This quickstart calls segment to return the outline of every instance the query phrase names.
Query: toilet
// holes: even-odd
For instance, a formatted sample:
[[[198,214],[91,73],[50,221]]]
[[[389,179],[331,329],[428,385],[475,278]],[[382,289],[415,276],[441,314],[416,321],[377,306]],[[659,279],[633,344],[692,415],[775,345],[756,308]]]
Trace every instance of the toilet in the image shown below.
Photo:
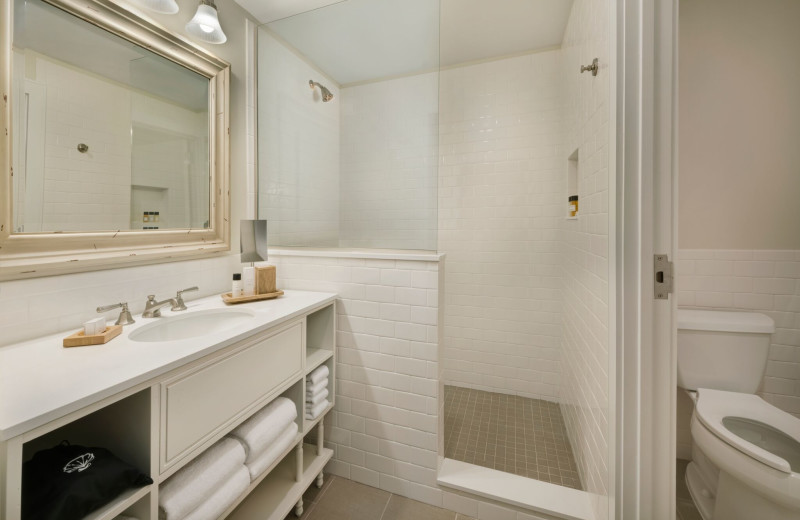
[[[765,370],[774,322],[764,314],[678,309],[678,386],[688,391],[695,403],[691,424],[693,444],[691,461],[684,476],[691,495],[704,520],[800,520],[800,419],[774,407],[755,395]]]

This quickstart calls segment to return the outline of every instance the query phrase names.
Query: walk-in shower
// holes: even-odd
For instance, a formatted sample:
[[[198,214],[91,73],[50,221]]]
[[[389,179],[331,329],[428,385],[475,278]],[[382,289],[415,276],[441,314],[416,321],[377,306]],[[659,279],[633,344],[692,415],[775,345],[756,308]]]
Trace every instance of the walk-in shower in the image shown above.
[[[408,496],[434,502],[448,493],[466,493],[530,509],[575,517],[608,518],[611,481],[609,396],[613,385],[609,343],[609,232],[613,208],[609,208],[610,140],[613,128],[608,22],[612,5],[604,0],[553,0],[488,2],[473,0],[410,1],[351,0],[262,26],[259,32],[259,215],[270,220],[271,247],[344,248],[360,279],[336,279],[354,291],[342,297],[342,339],[355,364],[341,369],[343,400],[329,442],[337,448],[338,469],[360,481],[395,491],[401,487]],[[417,249],[443,255],[437,286],[413,285],[424,277],[402,272],[397,279],[375,279],[369,263],[375,249]],[[438,315],[425,318],[436,331],[381,329],[387,316],[412,316],[430,301],[438,301]],[[327,106],[295,87],[310,76],[310,87],[332,95]],[[429,400],[410,395],[412,385],[427,385],[431,378],[438,383]],[[353,332],[361,326],[374,330],[378,340]],[[397,259],[397,270],[415,269],[410,262]],[[331,276],[339,276],[338,264],[331,263]],[[580,74],[596,56],[597,66]]]

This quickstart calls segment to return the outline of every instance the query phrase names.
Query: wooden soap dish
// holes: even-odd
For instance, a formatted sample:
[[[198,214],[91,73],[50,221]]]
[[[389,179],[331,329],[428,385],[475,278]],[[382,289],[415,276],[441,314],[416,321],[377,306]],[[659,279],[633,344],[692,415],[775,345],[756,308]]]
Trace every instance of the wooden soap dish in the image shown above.
[[[111,325],[106,327],[105,331],[103,333],[95,335],[85,335],[82,330],[75,333],[63,339],[63,348],[73,347],[87,346],[104,344],[121,334],[123,327],[122,325]]]
[[[250,296],[233,297],[231,293],[223,293],[221,296],[224,302],[228,304],[234,304],[258,301],[276,298],[283,295],[284,291],[280,290],[278,291],[269,293],[252,295]]]

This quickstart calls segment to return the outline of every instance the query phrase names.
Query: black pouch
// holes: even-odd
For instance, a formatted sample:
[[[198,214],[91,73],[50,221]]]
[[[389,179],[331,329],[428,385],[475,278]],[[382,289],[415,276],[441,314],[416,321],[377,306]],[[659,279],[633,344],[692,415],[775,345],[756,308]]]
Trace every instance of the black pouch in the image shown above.
[[[152,479],[129,464],[119,459],[105,448],[70,445],[65,441],[55,447],[37,452],[30,461],[23,463],[22,480],[22,520],[66,520],[81,519],[89,513],[113,500],[126,489],[152,484]]]

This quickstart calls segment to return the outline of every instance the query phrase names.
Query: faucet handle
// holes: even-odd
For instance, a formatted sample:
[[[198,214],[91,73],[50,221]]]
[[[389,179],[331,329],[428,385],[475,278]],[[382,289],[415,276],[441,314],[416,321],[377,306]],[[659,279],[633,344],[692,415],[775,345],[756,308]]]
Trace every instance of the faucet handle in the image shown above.
[[[120,303],[104,306],[100,306],[96,309],[98,313],[102,313],[117,308],[121,308],[120,314],[115,324],[118,325],[126,325],[131,324],[136,322],[132,317],[129,311],[127,302],[122,302]]]
[[[171,309],[173,311],[177,311],[186,310],[187,308],[183,299],[182,296],[185,292],[197,291],[200,289],[196,286],[194,286],[189,288],[177,291],[175,302]]]

